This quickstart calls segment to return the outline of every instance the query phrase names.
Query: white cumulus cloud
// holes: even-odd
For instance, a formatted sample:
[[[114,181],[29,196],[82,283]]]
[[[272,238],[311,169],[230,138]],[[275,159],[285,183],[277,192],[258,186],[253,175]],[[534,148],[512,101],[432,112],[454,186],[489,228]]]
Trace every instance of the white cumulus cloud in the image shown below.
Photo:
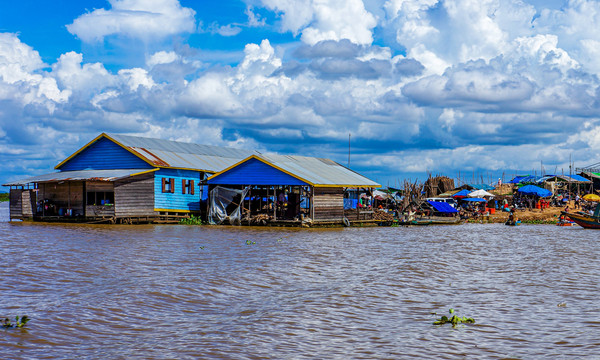
[[[354,43],[367,45],[373,43],[373,28],[378,24],[375,16],[366,10],[362,0],[312,0],[304,1],[282,0],[262,0],[265,6],[280,13],[282,20],[282,26],[284,30],[290,31],[296,34],[301,33],[301,40],[312,45],[324,40],[335,40],[348,39]]]
[[[69,32],[75,35],[83,41],[89,43],[101,41],[107,36],[114,35],[122,35],[146,41],[150,41],[156,38],[162,38],[176,34],[195,31],[195,10],[188,8],[182,7],[178,0],[109,0],[111,9],[98,9],[82,15],[74,20],[67,28]]]

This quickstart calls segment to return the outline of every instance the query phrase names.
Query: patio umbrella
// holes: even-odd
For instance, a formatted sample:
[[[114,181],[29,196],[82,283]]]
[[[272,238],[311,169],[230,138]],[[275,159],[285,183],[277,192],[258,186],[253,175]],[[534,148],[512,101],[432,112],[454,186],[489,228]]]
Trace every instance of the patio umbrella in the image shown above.
[[[468,197],[475,198],[491,197],[492,199],[494,196],[494,195],[486,191],[481,189],[482,190],[476,190],[468,194]]]
[[[462,200],[462,201],[471,202],[487,202],[487,200],[482,198],[465,198],[463,199]]]
[[[541,197],[548,197],[552,195],[552,192],[548,190],[538,187],[534,185],[526,185],[517,190],[519,191],[517,192],[528,195],[535,195]]]
[[[595,194],[588,194],[583,196],[583,199],[587,201],[600,202],[600,196],[599,196]]]
[[[460,199],[468,196],[470,192],[469,190],[464,189],[460,191],[452,196],[453,198],[457,198]]]

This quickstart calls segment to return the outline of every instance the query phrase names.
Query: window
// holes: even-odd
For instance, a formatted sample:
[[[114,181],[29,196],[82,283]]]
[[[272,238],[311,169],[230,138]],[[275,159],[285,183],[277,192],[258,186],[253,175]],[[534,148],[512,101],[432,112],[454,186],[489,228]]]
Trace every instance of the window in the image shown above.
[[[187,194],[194,195],[194,180],[190,180],[182,179],[182,194]]]
[[[174,188],[175,188],[174,184],[175,184],[174,180],[176,180],[173,178],[162,178],[162,192],[165,193],[174,193]]]
[[[107,205],[114,205],[114,191],[101,192],[103,191],[97,191],[95,192],[87,192],[86,197],[86,205],[95,205],[97,206],[102,205],[106,206]]]

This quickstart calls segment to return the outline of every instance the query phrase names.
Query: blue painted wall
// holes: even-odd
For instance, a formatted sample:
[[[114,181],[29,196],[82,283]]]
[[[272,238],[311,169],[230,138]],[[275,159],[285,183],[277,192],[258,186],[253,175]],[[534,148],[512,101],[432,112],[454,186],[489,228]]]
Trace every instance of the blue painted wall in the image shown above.
[[[309,185],[300,180],[260,161],[256,159],[251,159],[209,181],[208,184],[225,185]]]
[[[196,211],[200,211],[200,204],[201,196],[206,199],[207,194],[202,194],[201,189],[204,187],[199,186],[202,174],[201,172],[189,170],[165,169],[161,169],[155,172],[154,186],[155,196],[155,209],[181,210]],[[182,179],[189,180],[194,180],[194,195],[188,194],[182,194]],[[162,193],[162,178],[174,178],[174,192]]]
[[[103,137],[101,138],[68,161],[59,168],[61,171],[74,170],[80,170],[119,169],[149,169],[154,167],[113,142]]]

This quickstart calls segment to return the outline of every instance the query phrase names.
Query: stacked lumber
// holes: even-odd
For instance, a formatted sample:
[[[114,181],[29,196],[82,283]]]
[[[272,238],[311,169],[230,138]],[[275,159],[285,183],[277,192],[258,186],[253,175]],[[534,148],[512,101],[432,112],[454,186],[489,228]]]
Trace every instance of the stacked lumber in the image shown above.
[[[393,221],[394,219],[393,214],[387,212],[383,210],[376,210],[373,215],[373,219],[375,220],[384,221]]]

